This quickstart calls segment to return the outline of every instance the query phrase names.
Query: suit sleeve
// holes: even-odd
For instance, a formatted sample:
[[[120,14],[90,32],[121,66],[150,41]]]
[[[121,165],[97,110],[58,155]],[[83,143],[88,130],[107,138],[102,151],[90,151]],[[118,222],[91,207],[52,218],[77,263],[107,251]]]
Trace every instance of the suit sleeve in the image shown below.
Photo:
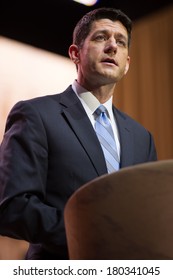
[[[0,149],[0,234],[27,241],[33,243],[44,243],[51,251],[56,251],[56,246],[65,242],[63,219],[61,210],[51,206],[46,203],[46,186],[48,162],[48,145],[46,133],[42,120],[38,112],[33,108],[32,104],[25,102],[19,102],[12,109],[8,117],[4,137]]]

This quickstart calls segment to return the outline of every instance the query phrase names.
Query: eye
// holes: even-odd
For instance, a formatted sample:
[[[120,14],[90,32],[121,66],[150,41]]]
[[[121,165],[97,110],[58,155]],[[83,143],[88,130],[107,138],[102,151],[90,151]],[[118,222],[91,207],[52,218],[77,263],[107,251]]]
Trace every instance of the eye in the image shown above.
[[[105,41],[106,40],[106,36],[102,34],[100,34],[96,36],[95,39],[97,41]]]
[[[127,42],[126,41],[121,39],[117,39],[117,41],[116,39],[117,45],[124,47],[127,47]]]

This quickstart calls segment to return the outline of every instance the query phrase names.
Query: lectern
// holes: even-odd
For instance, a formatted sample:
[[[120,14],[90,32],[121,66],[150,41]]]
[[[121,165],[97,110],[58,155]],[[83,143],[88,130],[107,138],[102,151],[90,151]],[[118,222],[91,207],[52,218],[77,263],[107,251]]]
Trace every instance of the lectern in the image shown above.
[[[67,203],[65,208],[64,215],[67,239],[70,259],[75,260],[155,260],[173,259],[173,160],[163,160],[155,162],[146,163],[124,168],[114,173],[101,176],[78,189],[70,198]]]

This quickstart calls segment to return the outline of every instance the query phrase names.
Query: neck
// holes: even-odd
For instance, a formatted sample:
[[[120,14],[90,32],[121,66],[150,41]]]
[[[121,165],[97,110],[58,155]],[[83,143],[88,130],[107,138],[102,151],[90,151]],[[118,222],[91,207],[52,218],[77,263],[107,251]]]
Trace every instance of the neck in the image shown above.
[[[82,84],[79,82],[80,85],[85,88],[89,91],[98,99],[101,104],[102,104],[109,100],[113,95],[115,90],[115,86],[116,86],[115,84],[103,85],[98,87],[94,87],[90,85],[86,84],[88,85]]]

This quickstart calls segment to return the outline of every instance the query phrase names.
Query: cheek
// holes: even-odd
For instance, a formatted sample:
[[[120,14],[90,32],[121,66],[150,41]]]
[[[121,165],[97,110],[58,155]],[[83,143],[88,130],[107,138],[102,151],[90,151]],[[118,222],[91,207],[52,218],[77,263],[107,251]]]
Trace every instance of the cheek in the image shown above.
[[[82,64],[84,68],[85,67],[86,69],[90,69],[94,67],[96,60],[95,56],[91,53],[86,53],[84,57],[83,58]]]
[[[99,47],[94,45],[93,45],[89,47],[88,47],[86,52],[86,56],[88,53],[90,57],[94,59],[98,58],[100,54],[101,51]]]
[[[87,69],[91,71],[96,69],[97,67],[97,61],[99,61],[99,52],[98,48],[94,48],[94,46],[91,48],[85,48],[80,55],[80,57],[81,67],[87,71]]]

